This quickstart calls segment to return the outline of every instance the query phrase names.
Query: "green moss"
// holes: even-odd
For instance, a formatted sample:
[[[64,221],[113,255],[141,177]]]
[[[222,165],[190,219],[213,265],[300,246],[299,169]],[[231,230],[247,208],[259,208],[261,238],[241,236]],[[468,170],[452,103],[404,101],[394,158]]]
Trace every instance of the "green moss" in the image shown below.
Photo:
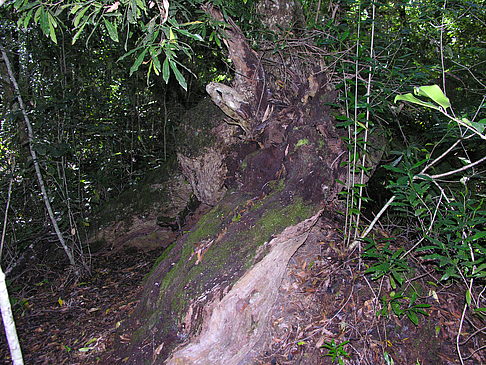
[[[290,203],[280,201],[280,194],[275,194],[276,190],[284,189],[285,185],[283,180],[275,182],[277,189],[248,209],[248,197],[240,195],[225,200],[202,217],[193,230],[186,235],[180,255],[177,261],[161,280],[158,293],[151,300],[156,301],[148,304],[144,323],[134,335],[134,342],[140,342],[155,326],[165,333],[172,332],[184,315],[192,298],[196,298],[217,283],[232,284],[240,278],[242,273],[253,265],[260,258],[256,256],[259,246],[270,240],[272,236],[280,232],[288,226],[295,224],[309,217],[317,207],[304,204],[301,198],[296,198]],[[203,239],[215,239],[215,241],[205,253],[201,263],[194,266],[194,259],[188,261],[197,244]],[[176,246],[172,244],[159,257],[154,265],[154,269],[165,259]]]
[[[196,243],[202,240],[202,239],[206,239],[217,233],[222,224],[224,219],[230,212],[223,206],[218,205],[200,219],[198,223],[193,232],[191,232],[188,236],[187,242],[192,243]]]
[[[169,245],[155,261],[149,273],[144,276],[144,280],[149,277],[162,261],[167,258],[167,257],[174,247],[175,247],[176,243],[177,242],[173,242],[173,243]]]
[[[238,213],[237,214],[233,216],[232,221],[233,223],[238,222],[241,220],[241,215],[242,214]]]
[[[255,223],[255,224],[247,229],[236,234],[233,239],[222,247],[219,252],[220,258],[232,257],[236,248],[238,248],[242,251],[240,259],[246,270],[252,266],[255,255],[256,249],[269,240],[272,236],[280,232],[287,227],[308,218],[315,211],[313,206],[304,204],[303,200],[298,198],[292,204],[282,207],[277,201],[270,204],[265,204],[261,207],[264,211],[260,218]],[[227,262],[222,259],[221,263]]]
[[[267,185],[271,189],[272,193],[272,194],[283,191],[285,187],[285,181],[282,177],[282,179],[269,181]]]
[[[295,146],[295,148],[298,148],[302,146],[307,145],[310,143],[308,139],[306,138],[298,140]]]
[[[204,239],[208,239],[217,234],[222,226],[224,219],[228,214],[229,212],[225,210],[225,207],[218,205],[200,219],[194,230],[189,233],[183,247],[181,257],[171,269],[164,277],[161,283],[161,293],[170,286],[170,285],[181,271],[182,266],[187,262],[194,249],[195,244]]]
[[[293,225],[310,216],[313,211],[313,207],[305,204],[299,197],[290,205],[282,207],[276,206],[273,208],[266,208],[265,212],[256,224],[254,228],[249,231],[252,240],[259,246],[269,240],[271,236],[280,232],[287,227]]]

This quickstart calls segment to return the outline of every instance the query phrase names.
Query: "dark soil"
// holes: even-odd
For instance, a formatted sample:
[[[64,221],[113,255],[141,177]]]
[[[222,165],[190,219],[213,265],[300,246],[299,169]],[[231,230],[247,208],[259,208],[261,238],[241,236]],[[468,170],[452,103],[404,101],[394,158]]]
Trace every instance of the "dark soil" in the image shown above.
[[[17,329],[23,352],[25,364],[67,364],[71,365],[84,364],[103,364],[102,359],[111,348],[116,329],[130,314],[137,303],[142,289],[144,276],[148,274],[161,251],[152,251],[147,253],[130,249],[113,254],[109,252],[93,257],[92,276],[87,280],[74,283],[65,282],[65,274],[61,269],[57,271],[43,268],[36,268],[23,275],[14,286],[18,289],[10,295],[13,298]],[[3,328],[0,340],[0,358],[6,364],[10,364]]]
[[[332,364],[332,358],[326,344],[349,342],[342,347],[344,364],[386,364],[383,355],[386,351],[397,364],[445,365],[459,363],[455,343],[463,305],[463,287],[437,287],[429,283],[433,280],[417,267],[415,279],[407,282],[424,294],[418,302],[430,304],[429,316],[420,316],[417,327],[405,316],[398,318],[391,313],[387,318],[376,314],[380,308],[380,298],[391,290],[385,280],[372,281],[362,274],[368,263],[358,261],[357,252],[350,254],[341,250],[342,239],[337,235],[330,235],[328,228],[323,227],[320,233],[318,228],[290,262],[288,276],[284,279],[272,320],[273,328],[269,346],[261,355],[258,364]],[[129,250],[114,254],[109,252],[93,257],[93,275],[84,282],[70,283],[64,281],[64,272],[37,267],[10,286],[16,289],[12,294],[17,326],[26,364],[106,364],[123,363],[122,359],[115,360],[109,357],[118,327],[132,312],[139,299],[145,277],[162,251],[145,252]],[[471,316],[463,323],[461,351],[467,365],[486,363],[485,352],[475,350],[484,345],[484,338],[478,330],[485,325]],[[10,363],[3,331],[0,340],[0,357],[5,365]],[[430,296],[431,290],[437,292],[437,300]]]
[[[278,299],[279,307],[273,314],[272,343],[262,355],[259,365],[282,364],[333,364],[341,360],[345,364],[394,364],[383,359],[385,351],[396,365],[451,365],[460,363],[456,348],[456,338],[459,328],[465,288],[455,285],[447,287],[438,287],[432,284],[437,279],[426,273],[428,268],[422,267],[416,262],[412,262],[416,276],[406,281],[402,288],[408,294],[414,289],[423,295],[415,302],[431,305],[426,311],[429,316],[419,315],[418,325],[414,325],[405,314],[400,318],[391,313],[385,316],[377,314],[382,308],[381,299],[392,291],[386,279],[373,281],[364,272],[371,262],[359,260],[358,252],[349,253],[342,250],[343,239],[338,235],[324,235],[314,231],[308,241],[293,257],[289,266],[288,275],[283,281]],[[479,318],[469,314],[463,324],[461,340],[461,350],[464,364],[474,365],[486,363],[484,324]],[[332,357],[333,349],[343,343],[341,356]],[[321,232],[329,232],[328,227],[321,227]],[[400,245],[406,246],[407,242],[400,241]],[[433,292],[438,295],[434,299]]]

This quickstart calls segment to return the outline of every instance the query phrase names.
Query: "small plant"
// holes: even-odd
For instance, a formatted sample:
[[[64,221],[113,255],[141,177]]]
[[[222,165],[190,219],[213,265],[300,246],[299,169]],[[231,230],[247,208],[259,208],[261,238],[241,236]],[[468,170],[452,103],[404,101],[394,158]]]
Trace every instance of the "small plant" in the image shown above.
[[[409,267],[407,261],[401,257],[404,250],[400,249],[395,251],[389,248],[390,244],[388,239],[382,248],[377,247],[376,242],[371,239],[366,239],[371,243],[364,248],[363,258],[367,258],[376,261],[376,263],[369,267],[365,272],[367,274],[371,274],[371,279],[376,280],[382,277],[387,276],[389,280],[391,287],[395,289],[403,284],[405,278],[403,274],[409,272]]]
[[[326,342],[320,347],[327,349],[328,353],[323,356],[327,356],[331,357],[333,363],[337,361],[338,364],[343,365],[344,363],[344,358],[348,358],[351,356],[344,350],[344,346],[349,343],[349,341],[345,341],[341,343],[337,344],[334,340],[334,339],[330,342]]]
[[[382,308],[377,314],[387,318],[390,312],[394,313],[399,318],[405,315],[414,325],[418,325],[419,320],[418,315],[420,314],[428,316],[428,313],[423,309],[431,307],[429,304],[415,304],[418,297],[417,293],[414,291],[410,298],[402,294],[404,293],[399,293],[392,291],[388,295],[384,295],[381,299],[382,304]]]

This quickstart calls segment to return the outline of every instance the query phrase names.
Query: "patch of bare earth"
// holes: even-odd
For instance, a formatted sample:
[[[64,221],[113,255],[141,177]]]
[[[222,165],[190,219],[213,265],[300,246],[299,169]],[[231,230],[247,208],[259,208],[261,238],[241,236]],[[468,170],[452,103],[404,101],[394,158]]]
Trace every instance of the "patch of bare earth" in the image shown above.
[[[125,320],[138,302],[144,278],[161,252],[160,250],[148,252],[132,249],[114,253],[109,252],[93,257],[92,276],[85,281],[65,282],[65,273],[62,269],[54,270],[39,266],[24,273],[13,285],[17,290],[11,294],[17,303],[14,307],[17,329],[23,352],[25,364],[36,364],[55,365],[104,364],[102,358],[110,351],[116,329],[121,321]],[[2,326],[0,338],[0,363],[10,364],[4,332]]]

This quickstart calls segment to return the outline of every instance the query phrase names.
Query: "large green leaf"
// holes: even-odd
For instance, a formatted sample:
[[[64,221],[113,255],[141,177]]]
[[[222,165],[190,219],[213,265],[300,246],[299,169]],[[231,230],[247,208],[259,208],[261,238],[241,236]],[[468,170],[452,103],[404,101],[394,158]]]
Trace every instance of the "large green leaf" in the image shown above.
[[[397,95],[394,100],[395,104],[398,101],[406,101],[419,105],[427,107],[438,110],[440,110],[440,107],[433,103],[420,100],[410,93],[406,93],[408,94],[401,95]]]
[[[76,15],[74,19],[73,24],[75,28],[79,25],[85,14],[89,9],[91,5],[92,4],[89,4],[79,12]]]
[[[52,41],[56,44],[57,44],[57,40],[55,28],[57,25],[57,23],[53,17],[49,12],[48,14],[49,33],[49,34]]]
[[[429,86],[422,86],[414,88],[414,93],[419,96],[424,96],[429,98],[439,105],[445,109],[449,108],[451,105],[449,100],[442,91],[440,87],[436,85],[431,85]]]

